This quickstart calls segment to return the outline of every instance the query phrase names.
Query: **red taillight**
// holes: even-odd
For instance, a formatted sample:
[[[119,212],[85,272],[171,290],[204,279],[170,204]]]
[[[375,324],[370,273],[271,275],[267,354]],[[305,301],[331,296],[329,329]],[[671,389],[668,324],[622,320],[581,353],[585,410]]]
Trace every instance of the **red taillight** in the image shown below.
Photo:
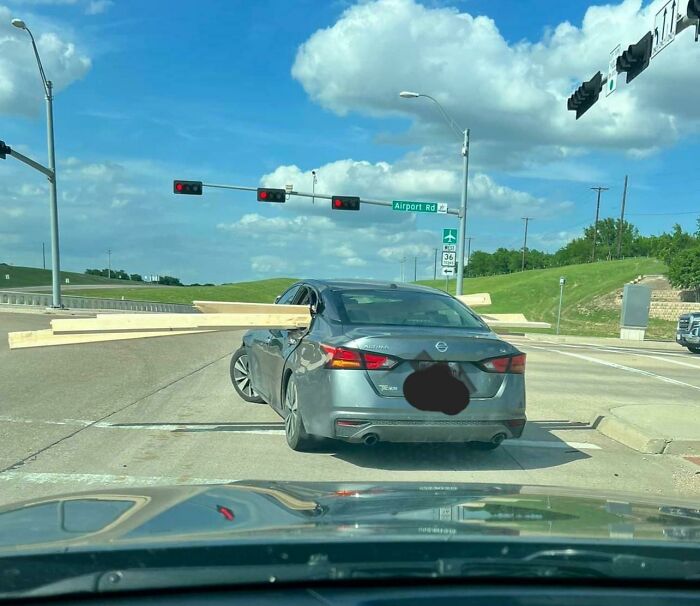
[[[320,347],[329,357],[325,365],[327,368],[346,369],[385,370],[392,368],[398,364],[398,361],[390,357],[379,354],[368,352],[363,352],[341,347],[337,347],[321,344]]]
[[[486,372],[499,373],[524,374],[526,362],[526,354],[519,354],[517,355],[498,358],[494,358],[480,362],[480,365]]]

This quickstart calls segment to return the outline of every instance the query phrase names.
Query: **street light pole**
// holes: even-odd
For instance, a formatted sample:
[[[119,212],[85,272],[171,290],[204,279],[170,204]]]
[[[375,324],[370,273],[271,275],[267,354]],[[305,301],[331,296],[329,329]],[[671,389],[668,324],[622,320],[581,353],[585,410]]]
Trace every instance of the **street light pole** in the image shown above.
[[[455,294],[459,295],[463,294],[464,260],[467,219],[468,168],[469,162],[470,130],[461,128],[457,124],[436,99],[429,95],[408,91],[403,91],[398,94],[403,98],[414,98],[423,97],[429,99],[435,103],[441,114],[452,130],[457,134],[463,137],[462,153],[463,159],[463,184],[461,190],[461,202],[459,212],[459,230],[457,252],[457,278]]]
[[[47,138],[49,169],[51,174],[47,175],[49,183],[52,266],[52,307],[61,308],[59,239],[57,196],[53,117],[53,86],[51,81],[47,80],[33,35],[24,22],[19,19],[13,19],[11,24],[19,29],[23,29],[29,34],[45,92],[47,123]]]
[[[522,264],[521,271],[525,271],[527,243],[528,227],[529,221],[533,219],[529,217],[524,217],[521,219],[525,221],[524,240],[522,255]]]

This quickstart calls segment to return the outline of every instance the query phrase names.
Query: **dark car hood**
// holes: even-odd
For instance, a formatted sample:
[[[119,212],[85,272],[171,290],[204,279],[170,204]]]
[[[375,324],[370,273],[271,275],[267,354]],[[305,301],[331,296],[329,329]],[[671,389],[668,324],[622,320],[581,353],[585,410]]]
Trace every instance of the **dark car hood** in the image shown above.
[[[0,508],[0,553],[32,550],[57,551],[187,543],[255,540],[331,541],[360,537],[436,536],[477,538],[483,535],[652,540],[661,541],[700,541],[700,503],[570,489],[511,485],[469,484],[387,483],[370,484],[257,482],[240,482],[224,485],[109,490],[74,494],[30,501]]]

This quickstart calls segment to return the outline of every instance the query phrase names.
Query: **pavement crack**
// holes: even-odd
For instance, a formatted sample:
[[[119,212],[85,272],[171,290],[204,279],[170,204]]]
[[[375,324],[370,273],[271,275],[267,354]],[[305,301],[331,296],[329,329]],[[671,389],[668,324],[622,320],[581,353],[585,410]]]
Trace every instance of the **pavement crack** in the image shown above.
[[[91,422],[39,449],[10,465],[0,470],[0,474],[17,469],[18,468],[54,447],[70,439],[79,433],[104,422],[114,415],[120,413],[183,380],[203,370],[229,356],[229,352],[192,370],[181,376],[174,379],[129,403]]]

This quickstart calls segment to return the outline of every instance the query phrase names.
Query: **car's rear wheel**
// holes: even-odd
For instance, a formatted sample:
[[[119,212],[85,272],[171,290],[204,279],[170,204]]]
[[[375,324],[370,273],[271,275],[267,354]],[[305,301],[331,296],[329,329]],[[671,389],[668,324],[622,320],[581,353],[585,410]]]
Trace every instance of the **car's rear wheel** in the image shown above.
[[[489,451],[494,450],[500,446],[506,437],[504,433],[499,433],[492,438],[491,441],[486,442],[480,441],[469,442],[468,445],[472,448],[476,450],[485,451]]]
[[[295,451],[305,451],[310,449],[314,443],[313,437],[306,432],[301,415],[299,404],[296,382],[293,376],[290,376],[286,386],[284,399],[285,419],[285,434],[288,445]]]
[[[233,354],[230,364],[230,377],[235,390],[240,397],[245,401],[251,403],[264,403],[264,401],[253,388],[251,382],[248,354],[245,347],[241,347]]]

